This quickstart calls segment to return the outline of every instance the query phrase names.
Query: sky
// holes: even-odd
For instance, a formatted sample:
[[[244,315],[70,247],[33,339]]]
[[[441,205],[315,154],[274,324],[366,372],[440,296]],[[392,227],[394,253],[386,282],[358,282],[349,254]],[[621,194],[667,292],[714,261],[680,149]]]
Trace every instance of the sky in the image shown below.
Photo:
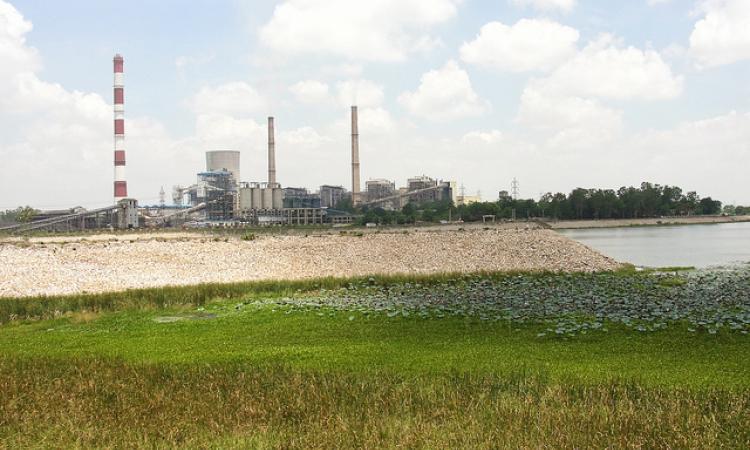
[[[750,204],[750,0],[224,0],[96,1],[0,0],[0,210],[29,204],[40,209],[107,206],[113,203],[112,58],[116,52],[125,57],[126,142],[128,193],[143,204],[158,204],[160,188],[194,183],[209,149],[240,150],[243,181],[266,180],[266,118],[272,114],[276,120],[277,178],[285,186],[316,188],[322,184],[351,185],[349,106],[360,106],[361,181],[383,177],[403,186],[408,177],[422,174],[464,185],[466,194],[493,200],[517,178],[521,198],[537,198],[544,192],[568,192],[577,187],[617,188],[647,181],[678,186],[729,203]]]

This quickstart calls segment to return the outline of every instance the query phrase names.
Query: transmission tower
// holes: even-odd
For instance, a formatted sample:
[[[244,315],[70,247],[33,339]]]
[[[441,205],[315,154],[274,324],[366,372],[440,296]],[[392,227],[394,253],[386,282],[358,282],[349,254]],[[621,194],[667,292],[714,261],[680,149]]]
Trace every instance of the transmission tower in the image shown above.
[[[159,197],[160,207],[163,208],[165,207],[165,199],[166,194],[162,186],[159,193]]]
[[[512,181],[512,189],[511,191],[513,200],[517,200],[519,195],[519,185],[518,180],[514,177]]]

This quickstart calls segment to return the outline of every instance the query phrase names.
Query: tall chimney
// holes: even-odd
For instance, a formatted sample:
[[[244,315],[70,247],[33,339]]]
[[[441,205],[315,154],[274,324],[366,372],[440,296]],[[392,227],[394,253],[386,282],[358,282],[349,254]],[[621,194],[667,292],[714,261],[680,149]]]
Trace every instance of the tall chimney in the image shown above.
[[[126,162],[124,144],[124,69],[124,61],[122,56],[118,54],[113,58],[114,72],[114,197],[115,203],[127,197],[127,183],[125,177],[125,168]]]
[[[351,143],[352,147],[352,203],[356,206],[361,203],[360,192],[360,173],[359,150],[358,118],[357,106],[351,106],[351,125],[352,139]]]
[[[275,150],[274,123],[274,118],[270,115],[268,118],[268,183],[270,187],[274,187],[276,183]]]

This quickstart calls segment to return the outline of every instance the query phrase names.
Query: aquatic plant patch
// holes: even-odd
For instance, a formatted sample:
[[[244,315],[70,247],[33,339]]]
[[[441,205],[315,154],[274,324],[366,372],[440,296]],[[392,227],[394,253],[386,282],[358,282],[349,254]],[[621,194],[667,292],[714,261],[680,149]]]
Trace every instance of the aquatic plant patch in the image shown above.
[[[618,324],[638,332],[653,332],[675,324],[687,325],[689,331],[705,331],[711,334],[724,330],[746,334],[750,331],[750,268],[741,268],[673,273],[650,272],[646,273],[556,274],[537,275],[527,274],[499,278],[468,276],[436,284],[405,283],[381,285],[374,279],[338,289],[265,300],[254,299],[234,306],[238,310],[245,307],[278,308],[288,314],[300,312],[324,315],[348,314],[352,321],[360,315],[381,314],[391,318],[412,316],[425,319],[437,319],[454,316],[518,324],[529,323],[544,323],[550,326],[539,337],[551,335],[568,337],[591,332],[608,332],[608,325]]]

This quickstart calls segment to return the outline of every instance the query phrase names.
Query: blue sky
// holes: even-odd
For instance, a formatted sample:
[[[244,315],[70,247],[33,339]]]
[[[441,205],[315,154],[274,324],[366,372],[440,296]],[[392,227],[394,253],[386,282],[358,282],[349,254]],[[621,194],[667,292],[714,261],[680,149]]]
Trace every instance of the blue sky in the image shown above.
[[[729,202],[750,203],[750,190],[743,177],[750,162],[750,34],[750,5],[745,0],[633,0],[629,1],[535,0],[375,0],[352,7],[325,9],[342,0],[228,1],[0,1],[0,80],[6,101],[0,103],[0,209],[29,203],[41,207],[111,204],[111,58],[116,51],[125,55],[129,193],[145,203],[155,202],[159,188],[191,183],[203,164],[203,151],[219,147],[242,150],[243,177],[262,181],[265,171],[265,116],[277,116],[279,178],[284,186],[349,184],[347,106],[356,101],[362,110],[362,178],[390,178],[403,185],[406,177],[419,174],[454,180],[491,201],[517,176],[523,196],[534,197],[546,191],[568,191],[578,186],[615,188],[648,180],[682,187]]]

